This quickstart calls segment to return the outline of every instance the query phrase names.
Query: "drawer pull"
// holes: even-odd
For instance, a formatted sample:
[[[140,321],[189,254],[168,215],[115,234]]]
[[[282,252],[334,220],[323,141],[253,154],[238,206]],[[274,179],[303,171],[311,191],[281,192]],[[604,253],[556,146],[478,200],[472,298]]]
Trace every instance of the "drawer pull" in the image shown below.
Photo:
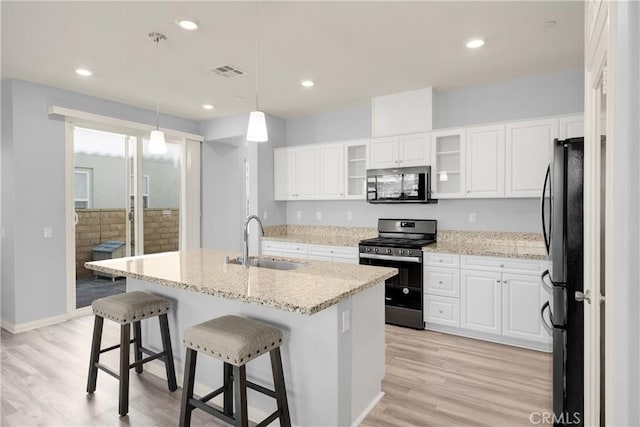
[[[442,284],[443,284],[443,282],[441,280],[437,283]]]
[[[439,259],[439,261],[441,264],[444,260],[443,259]]]
[[[503,268],[504,268],[504,264],[500,264],[500,267]]]
[[[443,312],[443,310],[438,310],[438,311],[441,315]]]
[[[504,284],[508,284],[508,281],[506,280],[503,281]]]
[[[496,283],[500,283],[502,281],[500,279],[496,279]]]

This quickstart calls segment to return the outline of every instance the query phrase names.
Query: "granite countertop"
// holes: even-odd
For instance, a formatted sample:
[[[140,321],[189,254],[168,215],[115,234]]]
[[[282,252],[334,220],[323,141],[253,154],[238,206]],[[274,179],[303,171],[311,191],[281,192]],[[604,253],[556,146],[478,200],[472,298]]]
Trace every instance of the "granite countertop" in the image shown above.
[[[438,242],[422,247],[423,251],[465,255],[488,256],[540,260],[548,260],[544,244],[540,235],[536,233],[492,232],[457,231],[446,230],[438,234]]]
[[[334,263],[319,261],[289,259],[287,260],[305,265],[297,269],[286,271],[254,267],[246,269],[240,265],[225,263],[225,257],[236,258],[239,253],[209,249],[193,249],[185,251],[172,252],[91,262],[84,264],[88,269],[142,280],[157,284],[270,307],[281,310],[311,315],[329,307],[397,274],[397,269],[344,263]],[[272,259],[284,259],[275,257],[262,257]]]

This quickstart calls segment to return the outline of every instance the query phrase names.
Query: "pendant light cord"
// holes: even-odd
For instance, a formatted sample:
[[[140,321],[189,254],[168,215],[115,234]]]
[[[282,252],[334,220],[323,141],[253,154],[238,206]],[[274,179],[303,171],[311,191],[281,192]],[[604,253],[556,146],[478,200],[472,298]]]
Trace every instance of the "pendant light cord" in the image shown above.
[[[159,48],[160,38],[157,34],[155,38],[156,46],[156,64],[157,68],[156,73],[156,130],[159,130],[159,79],[160,81],[159,72],[159,68],[160,64],[159,59]]]
[[[255,34],[256,38],[255,43],[255,93],[256,111],[259,111],[259,106],[258,83],[258,65],[259,45],[258,22],[258,0],[255,0]]]

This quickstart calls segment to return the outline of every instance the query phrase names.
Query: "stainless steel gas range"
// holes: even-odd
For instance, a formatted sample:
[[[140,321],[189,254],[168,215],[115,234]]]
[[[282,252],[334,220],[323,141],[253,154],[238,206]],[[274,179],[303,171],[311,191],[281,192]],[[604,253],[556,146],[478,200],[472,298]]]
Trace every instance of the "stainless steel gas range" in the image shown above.
[[[393,267],[399,269],[399,274],[385,281],[385,301],[386,323],[418,329],[424,329],[423,300],[423,262],[422,247],[437,241],[437,220],[399,219],[378,219],[378,237],[361,241],[359,245],[359,263],[367,265]]]

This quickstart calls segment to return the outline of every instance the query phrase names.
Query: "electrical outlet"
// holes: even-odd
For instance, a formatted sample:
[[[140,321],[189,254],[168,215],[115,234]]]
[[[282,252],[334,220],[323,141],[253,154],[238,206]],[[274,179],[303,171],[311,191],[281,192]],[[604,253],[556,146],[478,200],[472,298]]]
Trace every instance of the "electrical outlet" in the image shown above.
[[[46,228],[45,226],[43,232],[44,238],[52,238],[53,236],[53,234],[52,227],[48,226]]]
[[[471,212],[470,214],[469,212],[469,223],[476,223],[477,217],[475,212]]]
[[[351,211],[347,211],[347,220],[351,221],[353,218],[353,212]]]
[[[350,312],[351,311],[347,310],[342,313],[342,333],[346,333],[350,328]]]
[[[302,215],[302,213],[299,209],[298,211],[297,209],[296,214],[297,219],[301,219]]]
[[[267,220],[268,216],[268,211],[265,210],[263,214],[263,219],[266,220]]]
[[[322,216],[321,211],[316,211],[316,218],[319,222],[322,218]]]

